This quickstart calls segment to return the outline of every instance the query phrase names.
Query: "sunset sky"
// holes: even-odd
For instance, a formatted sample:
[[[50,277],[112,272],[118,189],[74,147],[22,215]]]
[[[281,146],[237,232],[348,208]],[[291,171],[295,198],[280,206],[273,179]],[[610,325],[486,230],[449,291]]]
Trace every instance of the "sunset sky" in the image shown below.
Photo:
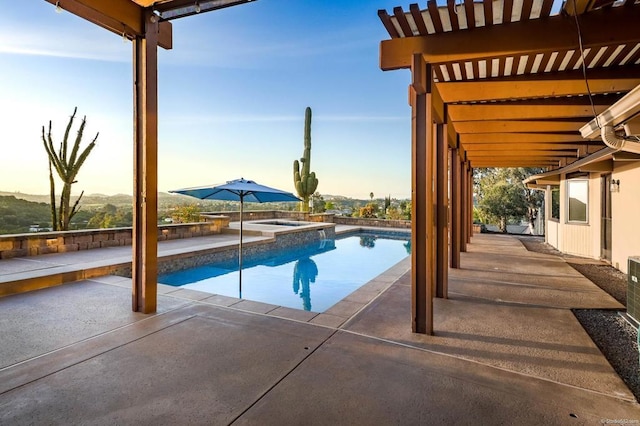
[[[409,3],[384,0],[319,1],[315,0],[259,0],[252,3],[173,21],[174,50],[159,50],[159,191],[222,182],[241,177],[293,192],[292,162],[302,155],[305,106],[313,109],[311,169],[319,175],[319,193],[365,198],[372,192],[378,197],[410,198],[410,109],[407,103],[408,70],[382,72],[378,65],[379,41],[390,38],[376,15],[379,8],[391,12],[395,5],[408,9]],[[14,2],[4,2],[0,22],[0,105],[1,144],[0,191],[46,194],[49,190],[47,158],[41,140],[42,126],[52,119],[54,140],[60,142],[69,117],[77,105],[79,117],[88,116],[83,147],[99,131],[97,145],[79,174],[74,193],[132,194],[133,115],[131,42],[66,12],[56,13],[54,6],[42,0]]]

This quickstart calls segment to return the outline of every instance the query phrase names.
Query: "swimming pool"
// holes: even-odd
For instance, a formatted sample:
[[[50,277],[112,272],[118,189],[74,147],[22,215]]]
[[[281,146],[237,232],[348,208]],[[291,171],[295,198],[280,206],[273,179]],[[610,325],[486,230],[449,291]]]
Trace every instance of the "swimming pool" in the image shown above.
[[[318,242],[291,250],[280,250],[267,257],[244,258],[242,276],[242,293],[239,295],[239,280],[237,262],[215,263],[161,275],[157,278],[159,283],[216,294],[235,297],[315,312],[323,312],[355,290],[409,255],[410,251],[410,235],[406,233],[385,233],[361,232]]]

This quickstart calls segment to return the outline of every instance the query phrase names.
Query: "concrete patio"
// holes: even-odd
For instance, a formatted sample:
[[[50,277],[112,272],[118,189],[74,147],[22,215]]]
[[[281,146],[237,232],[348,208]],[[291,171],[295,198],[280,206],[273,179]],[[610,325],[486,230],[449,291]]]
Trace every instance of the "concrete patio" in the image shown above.
[[[565,263],[561,258],[527,251],[518,239],[506,236],[478,234],[462,255],[462,269],[450,270],[450,299],[435,301],[435,336],[411,334],[408,260],[402,262],[366,290],[350,296],[339,310],[321,315],[249,301],[168,289],[158,297],[158,314],[146,315],[131,312],[131,279],[112,276],[98,277],[50,288],[0,298],[0,424],[285,424],[484,424],[553,425],[640,422],[640,406],[572,314],[570,308],[623,308],[620,304]]]

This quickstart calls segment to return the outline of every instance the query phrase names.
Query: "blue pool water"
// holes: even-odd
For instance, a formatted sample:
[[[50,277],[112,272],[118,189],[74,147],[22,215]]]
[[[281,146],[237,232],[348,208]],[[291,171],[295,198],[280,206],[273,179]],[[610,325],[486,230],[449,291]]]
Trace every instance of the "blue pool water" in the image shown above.
[[[293,250],[278,252],[266,259],[252,259],[245,256],[242,274],[242,292],[239,294],[239,280],[237,264],[211,264],[159,276],[158,282],[165,284],[216,294],[246,299],[315,312],[323,312],[340,300],[406,257],[410,252],[409,235],[360,233],[332,240],[326,240]]]

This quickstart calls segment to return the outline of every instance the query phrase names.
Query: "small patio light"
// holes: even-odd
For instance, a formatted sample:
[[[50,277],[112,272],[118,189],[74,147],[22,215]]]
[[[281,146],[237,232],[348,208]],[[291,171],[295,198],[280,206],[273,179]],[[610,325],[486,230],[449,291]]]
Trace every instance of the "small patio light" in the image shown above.
[[[62,13],[63,9],[61,7],[58,0],[57,2],[56,0],[55,8],[55,12],[58,13]]]
[[[619,192],[620,188],[620,180],[612,180],[610,186],[610,192]]]

